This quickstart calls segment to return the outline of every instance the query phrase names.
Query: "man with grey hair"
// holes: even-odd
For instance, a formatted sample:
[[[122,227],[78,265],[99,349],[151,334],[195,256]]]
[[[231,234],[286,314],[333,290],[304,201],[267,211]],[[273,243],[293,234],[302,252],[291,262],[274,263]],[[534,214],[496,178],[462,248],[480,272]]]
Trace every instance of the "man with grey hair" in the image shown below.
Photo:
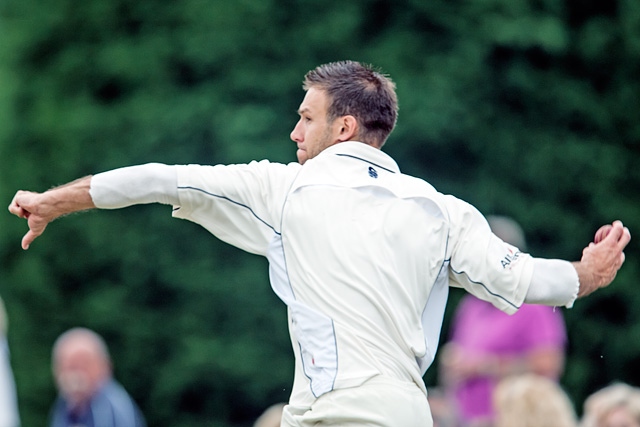
[[[103,339],[97,333],[85,328],[73,328],[62,334],[54,343],[52,355],[52,368],[59,394],[51,413],[51,427],[145,427],[146,423],[138,407],[122,386],[113,379],[111,361],[107,347]]]

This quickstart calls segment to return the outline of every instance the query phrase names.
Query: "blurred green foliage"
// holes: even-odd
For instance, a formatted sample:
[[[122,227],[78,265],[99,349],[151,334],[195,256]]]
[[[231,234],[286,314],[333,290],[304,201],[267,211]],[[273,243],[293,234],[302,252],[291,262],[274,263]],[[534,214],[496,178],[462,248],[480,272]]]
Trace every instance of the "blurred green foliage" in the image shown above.
[[[476,205],[483,212],[511,215],[524,226],[533,255],[577,259],[599,225],[620,218],[633,232],[640,229],[640,3],[629,0],[476,0],[472,1],[368,0],[314,2],[305,0],[70,1],[3,0],[0,7],[0,197],[8,205],[16,189],[40,191],[83,175],[136,163],[233,163],[265,158],[285,163],[296,159],[289,137],[303,93],[300,85],[305,72],[323,62],[352,59],[376,64],[397,82],[400,105],[399,124],[384,150],[396,158],[402,169]],[[0,292],[6,302],[11,322],[9,337],[24,427],[44,426],[55,392],[50,373],[50,347],[58,334],[72,325],[90,326],[105,336],[114,356],[116,376],[140,404],[151,426],[248,426],[269,404],[288,399],[293,371],[285,308],[269,289],[266,261],[223,244],[190,222],[172,220],[168,206],[139,206],[117,211],[83,213],[55,222],[27,253],[18,247],[26,224],[8,214],[0,216]],[[564,311],[569,333],[567,368],[562,380],[579,410],[586,395],[616,379],[640,386],[640,298],[635,291],[640,252],[634,240],[627,251],[627,260],[614,285]],[[442,340],[459,295],[453,291]],[[429,386],[438,382],[434,368],[424,378]]]

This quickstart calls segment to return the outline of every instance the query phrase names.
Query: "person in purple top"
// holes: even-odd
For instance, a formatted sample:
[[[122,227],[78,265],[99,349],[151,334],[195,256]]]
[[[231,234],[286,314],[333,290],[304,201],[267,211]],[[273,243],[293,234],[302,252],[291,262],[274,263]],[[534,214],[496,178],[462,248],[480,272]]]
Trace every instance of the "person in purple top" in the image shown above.
[[[500,379],[509,375],[532,372],[558,381],[563,371],[566,340],[566,330],[561,310],[548,306],[524,304],[514,315],[508,315],[497,309],[490,303],[466,294],[458,306],[452,321],[450,340],[444,347],[440,360],[441,380],[456,405],[461,422],[464,427],[483,427],[492,425],[494,414],[492,403],[493,391]],[[524,234],[518,224],[507,217],[487,217],[494,233],[507,242],[525,251]]]
[[[53,369],[59,396],[53,406],[50,417],[50,427],[145,427],[146,423],[137,405],[121,385],[113,379],[110,358],[106,345],[100,336],[87,328],[73,328],[61,335],[53,346]]]

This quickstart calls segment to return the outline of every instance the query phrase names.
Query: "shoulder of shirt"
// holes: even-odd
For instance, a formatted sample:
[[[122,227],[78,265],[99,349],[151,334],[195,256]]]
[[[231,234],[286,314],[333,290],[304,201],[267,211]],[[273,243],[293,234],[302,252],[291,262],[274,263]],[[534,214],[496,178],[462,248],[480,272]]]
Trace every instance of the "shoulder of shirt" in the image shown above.
[[[347,141],[328,147],[317,156],[307,161],[302,169],[323,173],[332,169],[332,165],[346,165],[350,159],[364,163],[367,167],[371,177],[377,177],[381,169],[390,172],[384,175],[396,182],[387,188],[397,190],[397,195],[401,197],[422,197],[426,196],[433,199],[440,199],[442,195],[428,182],[421,178],[402,173],[395,160],[386,153],[379,149],[357,141]],[[337,157],[346,161],[335,161]]]

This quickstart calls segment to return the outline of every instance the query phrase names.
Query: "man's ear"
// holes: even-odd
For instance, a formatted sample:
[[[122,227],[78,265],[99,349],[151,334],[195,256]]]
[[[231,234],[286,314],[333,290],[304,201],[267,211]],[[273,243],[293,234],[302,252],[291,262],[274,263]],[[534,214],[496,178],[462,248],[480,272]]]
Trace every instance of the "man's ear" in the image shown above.
[[[357,121],[354,116],[350,115],[346,115],[339,118],[339,129],[338,140],[341,142],[353,140],[357,137],[358,133],[358,125]]]

